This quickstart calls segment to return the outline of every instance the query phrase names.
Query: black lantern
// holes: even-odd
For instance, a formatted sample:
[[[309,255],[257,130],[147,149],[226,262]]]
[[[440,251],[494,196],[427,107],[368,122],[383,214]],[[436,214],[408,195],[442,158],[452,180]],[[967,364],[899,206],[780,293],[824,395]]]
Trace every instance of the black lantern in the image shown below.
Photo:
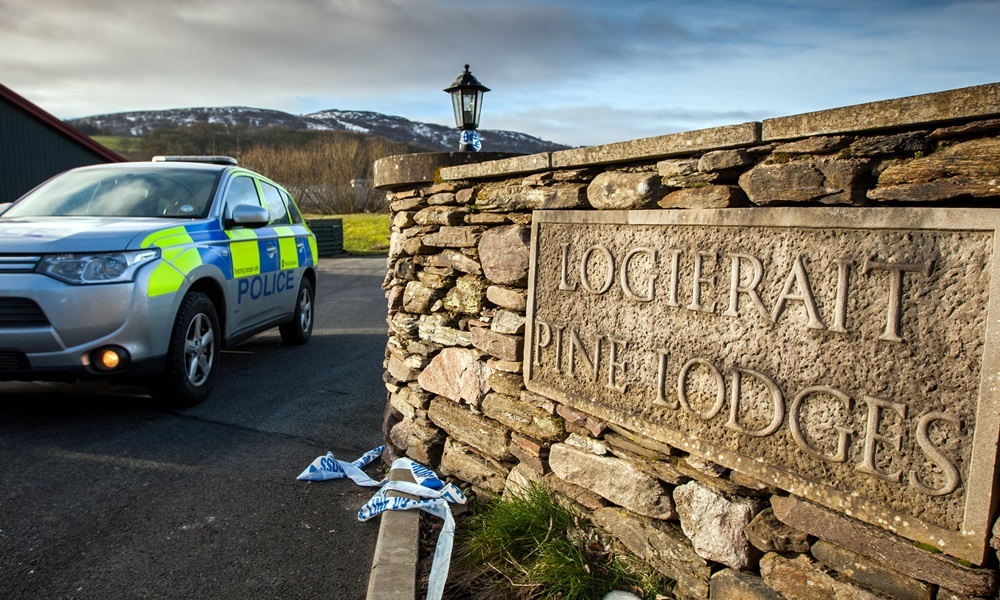
[[[456,125],[462,132],[460,147],[460,151],[478,151],[481,147],[481,143],[475,131],[479,124],[482,106],[483,94],[491,90],[482,85],[469,70],[469,65],[465,65],[463,73],[445,91],[451,94]]]

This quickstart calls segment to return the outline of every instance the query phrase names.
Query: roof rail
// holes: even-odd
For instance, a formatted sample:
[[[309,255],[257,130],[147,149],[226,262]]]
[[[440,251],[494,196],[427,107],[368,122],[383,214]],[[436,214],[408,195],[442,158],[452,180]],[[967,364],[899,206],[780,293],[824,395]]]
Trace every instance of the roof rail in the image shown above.
[[[227,156],[211,156],[189,155],[158,155],[151,158],[151,162],[190,162],[214,164],[233,166],[238,166],[237,159]]]

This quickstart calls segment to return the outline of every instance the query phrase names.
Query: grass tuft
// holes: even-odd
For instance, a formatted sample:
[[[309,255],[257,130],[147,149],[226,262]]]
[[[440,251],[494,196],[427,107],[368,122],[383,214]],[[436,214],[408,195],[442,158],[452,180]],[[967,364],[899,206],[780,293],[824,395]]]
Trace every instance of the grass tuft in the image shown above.
[[[646,567],[625,552],[610,548],[591,527],[557,502],[548,489],[534,483],[520,495],[510,495],[491,501],[459,522],[453,561],[449,577],[447,597],[472,600],[531,599],[551,599],[574,600],[599,599],[612,590],[626,590],[645,598],[655,598],[670,586],[668,579]]]

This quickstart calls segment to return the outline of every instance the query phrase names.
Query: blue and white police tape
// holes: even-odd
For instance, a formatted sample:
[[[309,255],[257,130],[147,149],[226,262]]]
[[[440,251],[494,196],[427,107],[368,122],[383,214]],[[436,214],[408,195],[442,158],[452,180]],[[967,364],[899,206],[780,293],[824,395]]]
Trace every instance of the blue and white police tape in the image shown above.
[[[298,480],[319,481],[338,479],[348,477],[359,485],[371,487],[382,485],[383,481],[375,481],[362,471],[363,468],[381,455],[385,447],[381,446],[369,451],[353,462],[338,461],[330,451],[324,456],[316,458],[297,478]]]
[[[455,522],[451,512],[449,503],[465,504],[466,496],[454,485],[440,480],[432,470],[407,458],[400,458],[393,462],[391,469],[409,470],[416,483],[401,481],[388,481],[361,509],[358,514],[359,521],[365,521],[379,514],[385,510],[399,510],[418,509],[443,519],[444,523],[437,540],[428,583],[427,600],[440,600],[448,574],[455,530]],[[389,490],[418,497],[418,500],[400,496],[386,496]]]

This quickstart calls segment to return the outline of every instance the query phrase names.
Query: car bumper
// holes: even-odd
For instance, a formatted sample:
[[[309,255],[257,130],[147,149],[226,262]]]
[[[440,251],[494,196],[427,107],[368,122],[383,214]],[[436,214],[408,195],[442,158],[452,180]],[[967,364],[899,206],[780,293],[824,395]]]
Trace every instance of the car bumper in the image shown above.
[[[0,275],[0,379],[75,378],[90,376],[136,376],[153,368],[166,352],[172,321],[168,297],[148,298],[146,280],[142,275],[133,282],[117,284],[72,286],[40,274],[25,273]],[[99,371],[91,365],[90,352],[106,346],[118,346],[129,354],[129,366],[113,373]],[[27,307],[28,318],[2,314],[3,306]]]

